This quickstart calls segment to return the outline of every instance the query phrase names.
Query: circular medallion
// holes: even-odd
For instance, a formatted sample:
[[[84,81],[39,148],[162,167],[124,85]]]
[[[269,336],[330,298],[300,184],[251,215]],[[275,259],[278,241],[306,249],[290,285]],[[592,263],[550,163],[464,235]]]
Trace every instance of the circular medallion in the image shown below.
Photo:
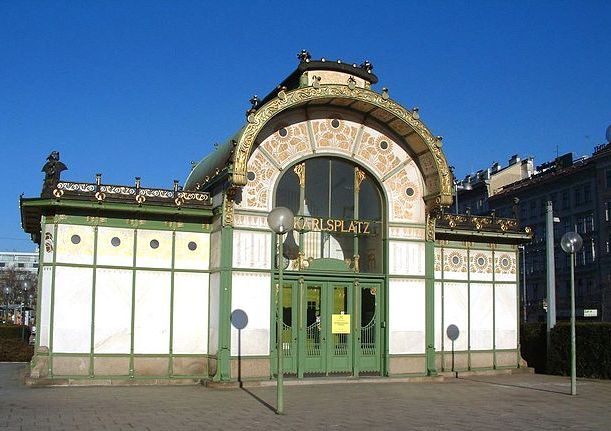
[[[406,188],[405,192],[408,197],[413,197],[415,194],[415,190],[411,187],[407,187],[409,188]]]
[[[279,128],[278,134],[282,137],[286,137],[288,134],[288,132],[286,128],[281,128],[280,130]]]
[[[381,149],[385,150],[389,148],[389,144],[386,140],[382,140],[379,145]]]
[[[80,236],[75,234],[71,236],[71,242],[76,245],[77,243],[78,245],[81,241],[81,237]]]
[[[195,251],[197,248],[197,244],[195,242],[191,241],[188,244],[188,249],[192,251]]]
[[[331,126],[336,129],[339,128],[340,124],[339,120],[337,119],[333,119],[331,122]]]
[[[116,237],[113,237],[111,240],[111,245],[115,247],[118,247],[121,243],[121,242],[120,238]]]
[[[159,246],[160,245],[158,240],[154,239],[150,241],[150,247],[153,249],[157,249]]]
[[[248,173],[247,171],[247,179],[250,181],[254,181],[256,177],[256,175],[253,171],[249,171]]]

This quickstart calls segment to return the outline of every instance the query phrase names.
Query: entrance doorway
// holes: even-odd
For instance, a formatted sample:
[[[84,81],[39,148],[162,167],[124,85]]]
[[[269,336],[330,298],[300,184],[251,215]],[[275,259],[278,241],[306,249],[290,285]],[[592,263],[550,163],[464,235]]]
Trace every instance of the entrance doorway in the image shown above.
[[[302,278],[298,280],[283,282],[283,334],[284,372],[296,374],[297,376],[342,374],[357,375],[364,372],[376,374],[381,372],[381,362],[382,348],[380,327],[381,315],[381,282],[355,281],[311,280]]]

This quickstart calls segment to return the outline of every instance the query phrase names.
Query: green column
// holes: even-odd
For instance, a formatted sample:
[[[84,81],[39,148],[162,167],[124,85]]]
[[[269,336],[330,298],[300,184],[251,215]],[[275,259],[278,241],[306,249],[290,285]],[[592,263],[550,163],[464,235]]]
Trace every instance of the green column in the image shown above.
[[[425,317],[426,325],[425,332],[426,354],[426,361],[427,375],[437,375],[435,360],[435,345],[434,296],[435,291],[434,274],[434,251],[435,245],[433,240],[429,240],[427,234],[427,240],[425,244]]]
[[[217,360],[217,371],[213,381],[227,381],[231,380],[230,356],[231,338],[230,326],[231,304],[232,269],[233,229],[232,225],[224,225],[221,229],[221,247],[219,307],[219,334]]]

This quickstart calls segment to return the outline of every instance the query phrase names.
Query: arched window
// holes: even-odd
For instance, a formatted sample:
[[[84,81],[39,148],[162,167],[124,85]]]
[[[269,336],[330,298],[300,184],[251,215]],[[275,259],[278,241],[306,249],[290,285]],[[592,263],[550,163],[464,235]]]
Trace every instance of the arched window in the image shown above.
[[[370,175],[356,165],[343,159],[326,157],[310,158],[297,164],[286,170],[280,180],[276,192],[276,206],[284,206],[289,208],[296,214],[296,230],[288,237],[283,246],[285,256],[289,259],[297,259],[302,252],[302,258],[311,263],[319,259],[337,259],[345,262],[346,268],[360,272],[379,273],[383,271],[382,247],[382,197],[378,185]]]

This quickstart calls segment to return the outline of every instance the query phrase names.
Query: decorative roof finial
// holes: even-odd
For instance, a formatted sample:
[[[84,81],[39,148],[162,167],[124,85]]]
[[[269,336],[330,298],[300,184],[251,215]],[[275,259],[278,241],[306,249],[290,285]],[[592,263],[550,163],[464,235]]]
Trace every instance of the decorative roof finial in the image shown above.
[[[41,171],[45,173],[45,177],[42,190],[41,197],[51,197],[55,188],[60,181],[61,172],[68,169],[64,163],[60,161],[60,155],[58,151],[52,151],[50,155],[47,157],[47,161]]]
[[[303,49],[302,49],[300,53],[297,54],[297,58],[301,61],[299,62],[309,62],[310,58],[311,60],[311,55],[307,50]]]
[[[373,69],[373,65],[369,60],[365,60],[362,64],[361,62],[360,68],[361,68],[365,70],[369,73],[371,73]]]
[[[260,100],[257,95],[253,95],[249,102],[251,104],[251,108],[250,109],[246,111],[246,115],[248,116],[255,113],[259,105],[260,101]]]

